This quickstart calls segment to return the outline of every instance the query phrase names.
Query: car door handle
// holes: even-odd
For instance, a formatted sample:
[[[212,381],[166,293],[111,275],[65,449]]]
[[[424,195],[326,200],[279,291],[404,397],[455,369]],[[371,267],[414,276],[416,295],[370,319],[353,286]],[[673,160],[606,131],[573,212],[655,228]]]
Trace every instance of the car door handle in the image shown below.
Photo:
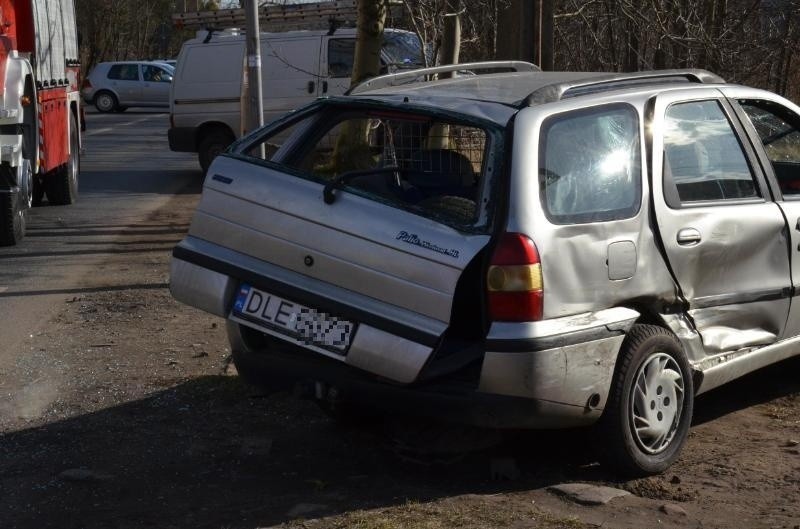
[[[309,81],[307,87],[307,89],[309,94],[313,94],[315,91],[315,86],[316,86],[314,81]]]
[[[696,229],[692,228],[684,228],[679,231],[677,235],[677,243],[682,246],[692,246],[701,243],[701,236],[700,232]]]

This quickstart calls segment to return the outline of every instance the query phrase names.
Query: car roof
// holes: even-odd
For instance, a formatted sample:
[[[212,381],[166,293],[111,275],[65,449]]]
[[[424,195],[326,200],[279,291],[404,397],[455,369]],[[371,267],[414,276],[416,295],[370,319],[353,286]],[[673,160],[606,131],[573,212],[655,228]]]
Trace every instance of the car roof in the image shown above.
[[[509,72],[487,75],[469,75],[446,79],[414,83],[370,90],[362,93],[366,95],[409,95],[433,97],[442,96],[457,98],[471,99],[516,106],[533,91],[554,83],[606,75],[605,73],[569,72]]]
[[[694,69],[690,70],[670,70],[624,73],[598,72],[559,72],[523,71],[478,75],[460,75],[453,78],[388,86],[381,86],[371,89],[367,86],[365,90],[358,93],[381,94],[417,94],[431,96],[445,96],[473,99],[516,106],[521,106],[561,99],[569,92],[569,97],[591,93],[642,85],[708,83],[718,84],[726,82],[721,78],[705,70]]]
[[[652,88],[654,93],[678,87],[694,88],[701,84],[717,84],[726,83],[723,79],[705,70],[687,69],[624,73],[596,72],[564,72],[518,71],[476,75],[459,73],[453,78],[428,81],[415,81],[412,77],[424,74],[424,70],[412,71],[375,78],[354,88],[350,93],[356,97],[390,100],[398,99],[483,116],[498,122],[505,121],[519,109],[529,106],[557,101],[562,99],[633,88]],[[412,79],[404,84],[392,84],[396,80],[401,81]]]

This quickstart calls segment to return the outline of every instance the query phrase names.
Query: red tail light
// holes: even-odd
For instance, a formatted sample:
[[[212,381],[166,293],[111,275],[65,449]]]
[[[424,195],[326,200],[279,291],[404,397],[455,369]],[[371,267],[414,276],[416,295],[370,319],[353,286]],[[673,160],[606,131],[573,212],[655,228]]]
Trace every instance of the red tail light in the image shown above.
[[[88,78],[83,80],[82,87],[84,89],[91,89],[92,87],[92,85]]]
[[[490,318],[494,321],[507,321],[516,322],[541,320],[543,312],[543,285],[539,253],[533,241],[525,235],[517,233],[504,233],[495,250],[487,275],[487,284]]]

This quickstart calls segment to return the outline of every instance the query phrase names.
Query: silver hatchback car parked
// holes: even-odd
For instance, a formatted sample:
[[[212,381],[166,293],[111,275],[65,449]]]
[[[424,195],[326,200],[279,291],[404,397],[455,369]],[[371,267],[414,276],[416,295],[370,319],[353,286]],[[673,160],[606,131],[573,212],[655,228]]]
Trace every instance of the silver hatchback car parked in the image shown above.
[[[238,141],[212,164],[188,235],[174,250],[170,285],[175,298],[225,319],[235,361],[242,376],[263,384],[308,380],[317,398],[329,403],[405,411],[493,427],[558,428],[597,424],[607,447],[601,454],[621,472],[641,475],[661,472],[674,462],[687,438],[695,395],[800,352],[800,108],[775,94],[731,84],[704,70],[678,70],[617,74],[538,71],[532,64],[499,62],[442,67],[379,77],[354,88],[348,96],[320,100]],[[457,68],[475,71],[479,75],[437,80],[422,80]]]
[[[119,62],[103,62],[96,65],[84,81],[82,88],[82,97],[89,104],[94,104],[99,112],[120,112],[132,106],[151,107],[168,107],[170,87],[175,71],[173,66],[164,62],[154,61],[121,61]]]

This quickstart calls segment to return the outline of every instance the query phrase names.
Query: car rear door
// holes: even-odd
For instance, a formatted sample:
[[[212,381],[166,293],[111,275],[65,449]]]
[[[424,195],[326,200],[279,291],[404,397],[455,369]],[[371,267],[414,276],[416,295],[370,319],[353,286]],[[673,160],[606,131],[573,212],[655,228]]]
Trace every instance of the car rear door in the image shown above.
[[[727,102],[718,90],[708,88],[673,92],[658,96],[654,103],[652,158],[654,203],[660,237],[669,264],[708,354],[773,343],[783,334],[789,309],[791,286],[786,223],[781,209],[773,200],[753,150]]]
[[[136,63],[119,63],[111,65],[107,75],[108,81],[116,94],[121,106],[132,105],[140,102],[142,93],[142,85],[141,80],[140,65]]]

